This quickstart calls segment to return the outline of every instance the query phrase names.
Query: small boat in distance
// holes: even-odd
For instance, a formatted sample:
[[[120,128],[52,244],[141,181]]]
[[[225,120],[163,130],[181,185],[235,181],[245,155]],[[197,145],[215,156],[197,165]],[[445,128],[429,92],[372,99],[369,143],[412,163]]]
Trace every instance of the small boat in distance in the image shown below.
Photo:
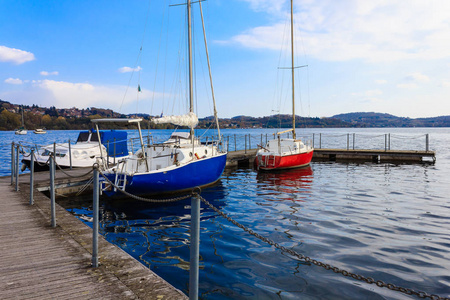
[[[27,134],[27,130],[25,129],[24,122],[23,108],[21,106],[20,110],[21,108],[21,124],[22,124],[20,128],[15,131],[15,134],[18,135],[25,135]]]
[[[43,129],[35,129],[33,132],[36,134],[46,134],[47,132]]]
[[[27,130],[25,128],[22,127],[18,129],[15,131],[16,136],[17,135],[25,135],[27,134]]]
[[[310,165],[314,150],[312,146],[306,144],[301,140],[296,138],[295,125],[295,99],[294,76],[294,47],[293,24],[293,0],[291,0],[291,54],[292,98],[292,128],[278,133],[276,139],[269,140],[265,146],[261,146],[256,155],[255,164],[258,170],[269,170],[286,169],[304,167]],[[291,132],[292,130],[292,138],[281,138],[281,134]]]
[[[92,167],[98,160],[105,159],[114,164],[117,160],[128,156],[127,141],[127,132],[114,130],[101,130],[97,131],[93,130],[86,130],[79,133],[76,143],[72,144],[66,143],[58,143],[50,144],[45,146],[39,147],[35,153],[34,164],[34,170],[39,171],[48,170],[48,161],[51,154],[55,153],[55,161],[58,166],[62,168],[75,167]],[[27,156],[22,159],[22,163],[29,169],[31,164],[31,157]]]

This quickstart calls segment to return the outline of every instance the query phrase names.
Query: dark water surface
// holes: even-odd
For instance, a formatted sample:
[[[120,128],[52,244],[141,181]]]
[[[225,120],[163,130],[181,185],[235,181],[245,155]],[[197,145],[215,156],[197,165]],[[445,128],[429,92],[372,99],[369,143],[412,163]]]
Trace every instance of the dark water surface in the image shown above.
[[[318,148],[318,133],[322,133],[322,147],[347,146],[347,133],[356,133],[356,148],[385,148],[385,133],[391,133],[390,141],[391,149],[410,149],[425,150],[425,133],[430,133],[430,149],[438,151],[436,164],[312,163],[310,168],[274,173],[259,173],[250,168],[227,170],[218,184],[202,191],[202,196],[238,222],[281,245],[302,254],[345,270],[406,288],[450,297],[450,128],[434,128],[388,129],[309,129],[305,131],[311,137],[315,132],[315,144]],[[226,220],[202,203],[201,217],[200,274],[200,296],[204,299],[415,299],[410,296],[354,280],[299,260],[259,240]],[[101,199],[101,234],[147,266],[176,287],[188,294],[189,264],[190,200],[167,205],[153,205],[129,199],[117,201]],[[58,200],[61,204],[89,225],[92,219],[91,197]],[[45,138],[38,136],[14,137],[1,132],[2,142],[2,160],[9,164],[11,140]],[[224,135],[241,136],[250,133],[254,136],[252,143],[259,143],[261,133],[272,132],[261,130],[224,130]],[[77,132],[53,132],[46,137],[65,141],[72,134],[76,138]],[[2,175],[9,175],[9,165],[2,166]],[[170,132],[151,132],[165,138]]]

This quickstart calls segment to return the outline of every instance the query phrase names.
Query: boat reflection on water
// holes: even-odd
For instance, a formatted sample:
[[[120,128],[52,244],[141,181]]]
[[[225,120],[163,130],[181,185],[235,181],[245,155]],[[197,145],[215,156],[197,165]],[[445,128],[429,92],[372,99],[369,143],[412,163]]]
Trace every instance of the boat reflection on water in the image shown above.
[[[125,251],[153,270],[161,268],[160,274],[170,274],[164,276],[179,277],[180,282],[188,282],[188,273],[175,275],[182,269],[189,270],[189,259],[191,200],[190,198],[175,202],[156,204],[127,198],[114,200],[106,198],[101,198],[100,209],[100,225],[99,232],[110,242],[118,246]],[[57,202],[88,225],[92,227],[92,195],[88,197],[79,197],[71,200],[59,199]],[[214,185],[202,190],[201,196],[221,210],[225,205],[225,194],[223,185],[220,181]],[[219,215],[202,203],[200,216],[202,224],[212,222]],[[209,229],[202,227],[203,233]]]
[[[311,192],[311,188],[313,181],[313,171],[310,165],[306,167],[280,171],[260,172],[257,173],[257,181],[259,186],[258,193],[261,196],[272,196],[268,200],[278,201],[282,200],[305,201],[308,196]]]

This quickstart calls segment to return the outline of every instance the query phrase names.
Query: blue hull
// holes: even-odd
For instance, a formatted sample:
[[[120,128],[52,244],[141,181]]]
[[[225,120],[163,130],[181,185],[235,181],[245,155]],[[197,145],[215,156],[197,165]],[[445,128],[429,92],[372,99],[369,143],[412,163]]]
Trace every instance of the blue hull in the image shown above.
[[[226,154],[210,158],[197,160],[188,164],[169,171],[150,173],[142,173],[131,176],[127,176],[127,184],[125,190],[134,195],[144,195],[165,194],[190,190],[198,186],[200,187],[215,183],[220,177],[224,170],[226,162]],[[119,191],[103,191],[107,196],[125,196]],[[106,175],[110,181],[114,182],[115,174]]]

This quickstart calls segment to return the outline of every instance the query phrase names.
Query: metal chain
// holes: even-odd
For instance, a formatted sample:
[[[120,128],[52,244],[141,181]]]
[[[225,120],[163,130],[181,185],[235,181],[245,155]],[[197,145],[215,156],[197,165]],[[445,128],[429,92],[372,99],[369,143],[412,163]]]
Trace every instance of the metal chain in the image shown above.
[[[420,298],[428,298],[434,300],[450,300],[450,298],[437,295],[431,295],[425,292],[419,291],[415,291],[411,289],[398,286],[390,283],[386,283],[381,280],[376,280],[371,277],[367,277],[347,271],[311,258],[295,251],[287,248],[265,237],[264,237],[245,226],[237,222],[214,206],[200,195],[196,193],[194,194],[201,199],[206,205],[230,222],[240,228],[264,242],[301,260],[315,265],[342,275],[348,277],[371,284],[375,284],[379,287],[385,287],[393,291],[397,291],[409,295],[414,295]]]
[[[75,176],[68,173],[64,171],[62,167],[56,162],[56,158],[55,161],[55,165],[59,168],[61,172],[68,176],[72,178],[79,178],[84,177],[88,175],[93,172],[93,167],[91,170],[84,174]]]
[[[123,190],[112,182],[99,170],[99,174],[113,187],[118,190],[123,194],[131,198],[141,201],[153,203],[165,203],[174,202],[186,199],[192,197],[193,193],[181,196],[168,199],[151,199],[138,196],[134,195]]]

